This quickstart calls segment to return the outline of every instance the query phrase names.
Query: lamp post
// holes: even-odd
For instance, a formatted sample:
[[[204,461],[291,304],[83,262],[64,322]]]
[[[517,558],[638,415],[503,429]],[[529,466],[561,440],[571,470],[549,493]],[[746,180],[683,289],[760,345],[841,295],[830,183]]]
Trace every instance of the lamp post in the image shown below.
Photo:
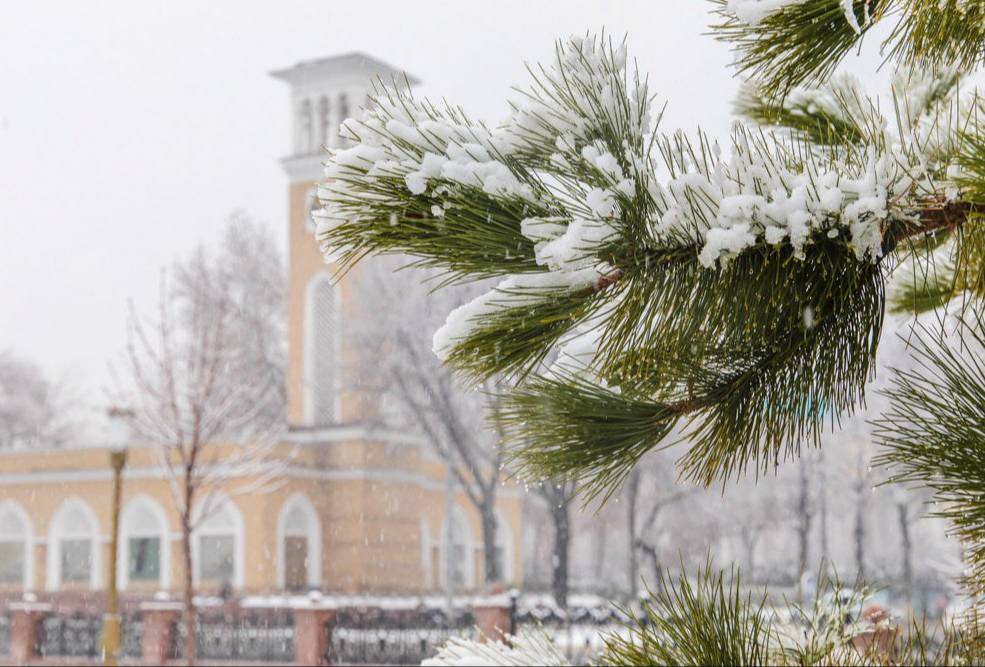
[[[109,412],[111,435],[110,463],[113,471],[113,479],[111,513],[111,547],[108,562],[108,574],[107,607],[103,618],[102,639],[104,665],[116,666],[121,643],[121,629],[117,585],[117,567],[120,507],[121,501],[122,471],[127,461],[127,451],[125,446],[129,439],[129,430],[127,420],[132,414],[128,411],[118,408],[111,408]]]

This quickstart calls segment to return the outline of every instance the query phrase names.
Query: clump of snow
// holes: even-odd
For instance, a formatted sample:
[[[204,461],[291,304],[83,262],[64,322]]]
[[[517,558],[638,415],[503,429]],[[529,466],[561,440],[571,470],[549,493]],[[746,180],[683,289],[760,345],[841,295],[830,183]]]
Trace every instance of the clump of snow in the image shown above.
[[[877,260],[882,254],[881,245],[884,223],[889,217],[889,193],[910,183],[906,168],[894,156],[871,151],[866,163],[850,169],[843,165],[806,161],[798,165],[796,161],[776,157],[770,145],[754,140],[747,130],[738,125],[733,136],[733,150],[728,157],[698,164],[677,144],[675,159],[681,167],[680,172],[656,190],[655,195],[664,212],[653,229],[658,238],[688,236],[700,244],[699,262],[706,267],[728,261],[761,241],[773,245],[789,242],[798,257],[804,257],[804,247],[820,234],[835,238],[830,231],[839,227],[851,232],[850,243],[858,259]]]
[[[734,16],[741,22],[751,26],[759,25],[764,19],[780,11],[803,3],[807,0],[727,0],[726,11]],[[846,20],[856,34],[861,34],[863,29],[870,21],[868,2],[864,2],[864,23],[860,24],[854,10],[854,0],[840,0],[840,5]]]
[[[856,34],[861,35],[862,31],[862,27],[859,23],[854,10],[854,0],[840,0],[842,9],[845,16],[846,20]],[[864,3],[866,14],[868,11],[867,2]]]
[[[423,667],[442,667],[542,665],[548,667],[564,667],[571,664],[547,635],[543,633],[522,633],[517,636],[509,636],[510,645],[501,642],[481,641],[459,638],[451,638],[435,657],[425,660],[421,663]]]
[[[470,336],[477,326],[487,322],[490,317],[503,310],[531,305],[547,296],[562,292],[577,291],[594,287],[601,277],[609,272],[603,267],[589,267],[574,271],[556,271],[510,276],[491,290],[452,311],[448,316],[444,325],[436,331],[433,337],[433,350],[440,359],[446,360],[456,345]]]
[[[727,11],[745,24],[754,26],[759,24],[768,16],[788,7],[803,3],[806,0],[728,0],[726,7]]]

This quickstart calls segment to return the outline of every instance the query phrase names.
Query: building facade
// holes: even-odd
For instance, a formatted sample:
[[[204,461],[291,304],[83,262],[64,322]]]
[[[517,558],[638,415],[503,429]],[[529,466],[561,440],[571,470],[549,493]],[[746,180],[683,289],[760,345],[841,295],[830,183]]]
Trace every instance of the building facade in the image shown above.
[[[269,461],[279,470],[276,483],[259,485],[251,476],[234,479],[218,494],[215,509],[199,524],[193,542],[193,577],[203,592],[227,589],[239,594],[318,590],[342,594],[421,594],[454,588],[458,593],[480,588],[484,570],[480,517],[463,493],[448,485],[446,467],[419,435],[379,427],[379,404],[358,389],[352,364],[359,358],[347,336],[347,324],[359,309],[373,307],[355,299],[358,269],[336,283],[315,242],[310,217],[324,156],[322,146],[337,146],[339,123],[365,105],[375,77],[390,80],[398,71],[362,53],[304,62],[272,74],[289,85],[292,122],[292,153],[282,161],[288,177],[289,326],[288,429]],[[105,588],[110,558],[111,490],[110,447],[0,453],[0,595],[10,597],[27,592],[90,594]],[[144,597],[177,591],[183,576],[179,523],[168,479],[152,446],[131,445],[123,480],[117,579],[124,596]],[[497,553],[506,583],[521,580],[521,490],[503,487],[497,509]]]

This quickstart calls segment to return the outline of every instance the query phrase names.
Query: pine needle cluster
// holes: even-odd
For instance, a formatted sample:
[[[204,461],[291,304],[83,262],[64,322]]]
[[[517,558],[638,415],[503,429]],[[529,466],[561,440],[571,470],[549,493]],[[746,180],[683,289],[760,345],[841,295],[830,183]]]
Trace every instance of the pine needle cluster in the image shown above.
[[[452,312],[433,340],[435,353],[470,382],[505,376],[513,382],[496,413],[518,476],[535,481],[560,477],[576,481],[588,498],[609,496],[646,452],[681,440],[680,477],[705,485],[769,471],[802,451],[863,406],[887,310],[919,314],[934,310],[945,325],[957,308],[956,344],[930,334],[916,338],[917,370],[897,372],[879,434],[897,481],[928,485],[969,550],[969,587],[980,595],[985,587],[985,382],[981,301],[985,294],[985,133],[980,100],[962,90],[962,74],[980,65],[985,53],[985,2],[977,0],[714,0],[715,36],[734,45],[738,71],[750,77],[735,105],[741,118],[726,141],[662,129],[656,100],[629,58],[625,43],[591,35],[559,41],[551,63],[529,67],[530,83],[518,91],[509,118],[494,127],[472,120],[461,108],[419,100],[402,83],[382,84],[363,118],[342,125],[349,146],[331,154],[315,220],[322,250],[345,270],[370,253],[400,253],[446,273],[445,284],[491,278],[500,282],[487,293]],[[613,640],[607,651],[614,662],[685,664],[813,661],[772,652],[762,607],[736,597],[736,587],[707,570],[693,587],[686,579],[655,596],[634,643]],[[853,78],[834,71],[876,25],[894,16],[897,24],[881,47],[897,73],[888,98],[870,95]],[[973,631],[960,642],[981,645]]]

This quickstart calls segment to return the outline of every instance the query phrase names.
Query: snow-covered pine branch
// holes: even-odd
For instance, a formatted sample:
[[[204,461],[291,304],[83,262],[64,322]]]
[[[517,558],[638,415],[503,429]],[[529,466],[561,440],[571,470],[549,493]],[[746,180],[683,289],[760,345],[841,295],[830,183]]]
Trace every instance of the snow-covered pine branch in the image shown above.
[[[406,252],[461,279],[502,276],[499,286],[453,312],[434,338],[439,357],[475,381],[503,372],[527,379],[571,340],[588,334],[597,344],[593,354],[577,356],[601,390],[570,382],[565,368],[520,387],[501,415],[531,479],[554,475],[595,478],[588,491],[612,490],[639,455],[660,443],[678,419],[688,419],[695,436],[683,470],[702,482],[740,472],[751,461],[764,469],[820,435],[825,415],[849,413],[860,403],[881,325],[886,257],[913,234],[960,225],[968,206],[955,200],[956,186],[949,169],[958,143],[947,100],[956,76],[925,84],[914,98],[898,96],[906,119],[892,133],[875,105],[849,81],[791,96],[788,117],[819,112],[857,131],[835,149],[817,145],[811,136],[737,124],[725,148],[704,134],[660,133],[651,120],[652,100],[645,81],[628,69],[625,45],[592,36],[560,42],[550,67],[530,68],[534,76],[506,121],[492,128],[469,120],[462,110],[417,100],[402,87],[382,88],[374,108],[342,130],[355,145],[335,152],[327,167],[317,234],[327,257],[351,263],[370,252]],[[560,404],[579,404],[582,415],[622,415],[596,428]],[[784,284],[802,284],[803,294],[791,296]],[[570,421],[566,428],[547,417],[560,414]]]

